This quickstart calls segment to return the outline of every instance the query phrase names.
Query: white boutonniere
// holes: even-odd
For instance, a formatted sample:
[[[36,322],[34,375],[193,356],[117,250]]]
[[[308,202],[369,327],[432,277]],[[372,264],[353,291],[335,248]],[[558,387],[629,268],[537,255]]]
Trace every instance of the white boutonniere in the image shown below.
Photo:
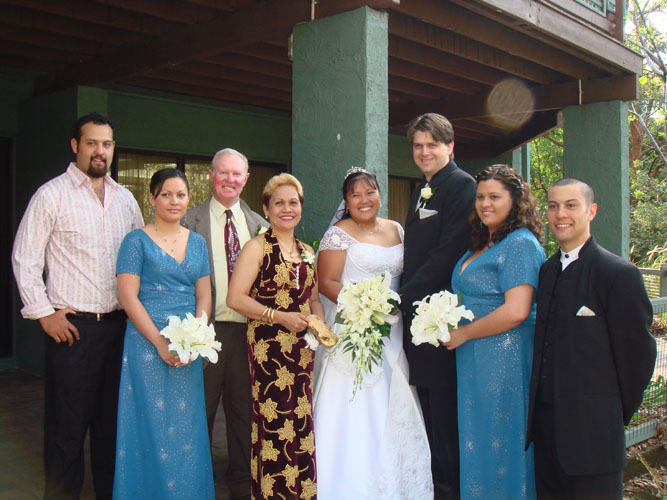
[[[421,198],[426,201],[430,200],[430,199],[435,193],[437,189],[437,188],[433,189],[430,187],[425,187],[421,189],[420,194]]]
[[[303,250],[305,251],[301,254],[301,259],[305,262],[312,267],[314,267],[314,254],[307,250]]]
[[[256,235],[260,235],[265,233],[268,229],[266,226],[263,226],[261,225],[257,228]]]

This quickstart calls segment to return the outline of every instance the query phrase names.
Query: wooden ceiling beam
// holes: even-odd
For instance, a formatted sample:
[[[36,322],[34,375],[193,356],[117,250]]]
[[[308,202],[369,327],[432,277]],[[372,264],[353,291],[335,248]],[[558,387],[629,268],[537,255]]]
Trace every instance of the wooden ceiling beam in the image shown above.
[[[465,58],[425,45],[391,35],[389,39],[389,53],[390,57],[407,61],[429,68],[439,70],[446,68],[447,72],[472,81],[487,85],[495,85],[509,74],[499,70]]]
[[[291,83],[292,73],[291,67],[281,64],[233,53],[222,53],[209,56],[202,59],[202,61],[213,64],[226,67],[228,71],[234,71],[237,69],[258,73],[289,80]]]
[[[435,100],[443,98],[447,91],[434,86],[422,83],[418,81],[390,74],[388,77],[388,87],[391,89],[415,96],[422,97]]]
[[[198,75],[179,70],[175,68],[168,68],[154,71],[150,73],[150,77],[168,81],[181,83],[198,87],[224,90],[235,93],[261,97],[267,97],[271,99],[288,102],[291,102],[291,91],[287,91],[277,90],[267,86],[262,87],[243,82],[219,78],[211,78],[206,76]]]
[[[291,109],[291,102],[278,101],[273,99],[254,96],[226,91],[222,91],[203,87],[196,87],[191,85],[174,82],[169,82],[154,78],[143,76],[127,77],[119,81],[119,83],[167,92],[187,95],[207,98],[227,102],[238,103],[287,111]]]
[[[46,47],[72,53],[78,53],[85,57],[89,57],[95,54],[103,45],[101,41],[96,43],[83,42],[79,39],[72,37],[56,34],[43,32],[25,27],[21,27],[14,24],[5,24],[3,19],[0,23],[0,39],[15,43],[28,45],[38,47]]]
[[[498,137],[491,142],[493,157],[499,157],[527,143],[546,132],[558,126],[557,114],[557,110],[550,110],[534,114],[530,120],[523,126],[519,129],[507,135]]]
[[[430,25],[408,16],[392,13],[389,17],[389,31],[392,35],[425,45],[443,52],[449,53],[460,57],[533,82],[548,83],[567,80],[567,76],[552,70],[545,66],[539,65],[472,39],[467,38],[461,35]]]
[[[388,64],[388,70],[390,75],[398,76],[410,79],[434,86],[466,94],[474,94],[482,92],[489,87],[460,77],[453,73],[447,73],[426,67],[420,66],[407,61],[390,57]]]
[[[72,0],[3,0],[3,4],[12,4],[17,7],[21,8],[23,16],[27,15],[40,18],[49,18],[53,24],[63,21],[51,18],[48,13],[70,21],[82,21],[89,23],[89,27],[81,26],[85,29],[90,29],[96,26],[105,28],[99,33],[103,37],[111,37],[115,35],[107,29],[117,29],[140,34],[156,36],[164,33],[175,25],[148,17],[138,16],[134,13],[116,9],[89,1],[72,2]]]
[[[535,99],[534,112],[561,109],[568,106],[597,102],[616,100],[630,101],[638,98],[638,83],[636,75],[626,75],[618,77],[611,77],[581,82],[581,93],[579,87],[579,82],[570,82],[539,87],[531,89]],[[456,98],[449,97],[436,101],[414,105],[395,106],[390,109],[390,126],[408,123],[413,117],[426,112],[437,112],[442,114],[452,121],[459,119],[490,119],[491,117],[486,107],[487,95],[475,95]]]
[[[495,16],[498,20],[502,19],[501,13],[513,19],[504,21],[534,37],[539,34],[547,36],[539,37],[552,44],[555,42],[564,50],[581,57],[582,52],[589,55],[588,61],[604,69],[612,67],[619,70],[616,74],[630,72],[641,75],[643,57],[613,38],[613,33],[605,36],[590,28],[573,16],[553,8],[546,3],[529,0],[450,0],[468,9],[479,11],[478,5],[489,15]]]
[[[183,2],[174,0],[94,0],[96,3],[131,12],[150,16],[156,18],[179,24],[186,24],[193,25],[210,19],[217,16],[223,15],[226,13],[217,9],[210,8],[195,4],[187,4]]]
[[[294,24],[299,20],[308,19],[310,15],[309,4],[297,9],[292,0],[276,0],[271,2],[265,2],[248,9],[240,10],[220,18],[197,25],[180,27],[161,36],[148,40],[142,45],[116,51],[103,59],[85,61],[78,65],[66,68],[57,74],[39,80],[37,89],[38,93],[46,93],[76,85],[94,85],[138,75],[157,68],[176,65],[186,61],[204,57],[223,50],[232,50],[251,45],[267,37],[289,34]]]
[[[291,93],[292,87],[291,80],[281,78],[275,76],[269,77],[265,74],[235,68],[231,69],[219,65],[200,62],[190,62],[174,67],[177,69],[186,72],[211,78],[218,78],[278,90]]]
[[[447,31],[469,38],[525,60],[538,64],[577,79],[586,79],[604,76],[599,69],[595,68],[577,58],[535,38],[531,37],[448,1],[438,0],[412,0],[401,5],[400,10],[405,13],[417,19],[424,20]],[[510,3],[515,0],[497,0],[501,3]]]
[[[295,24],[310,20],[311,16],[310,4],[306,2],[296,3],[292,0],[274,0],[255,4],[251,7],[191,26],[183,26],[146,41],[142,44],[115,51],[103,58],[98,58],[65,68],[55,75],[48,75],[37,82],[36,93],[47,93],[77,85],[97,85],[138,75],[163,66],[173,66],[189,60],[200,59],[220,51],[236,50],[250,46],[265,39],[286,38]],[[330,15],[364,5],[380,8],[395,5],[397,0],[320,0],[317,4],[318,15]]]
[[[80,39],[83,45],[89,40],[97,42],[106,42],[110,45],[118,45],[139,43],[145,39],[142,35],[107,26],[103,28],[99,25],[68,18],[27,9],[18,8],[6,5],[0,5],[0,18],[5,23],[29,29],[38,30],[42,32],[74,37]]]
[[[287,51],[287,46],[281,47],[265,43],[259,43],[238,51],[231,51],[239,54],[254,57],[254,58],[291,66],[291,62],[289,59]]]

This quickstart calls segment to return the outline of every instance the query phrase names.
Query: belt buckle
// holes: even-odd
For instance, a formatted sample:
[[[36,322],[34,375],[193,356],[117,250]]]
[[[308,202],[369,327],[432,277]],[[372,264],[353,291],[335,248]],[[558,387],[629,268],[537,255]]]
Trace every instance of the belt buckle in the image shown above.
[[[102,318],[103,314],[101,313],[96,313],[96,321],[99,322],[103,319]]]

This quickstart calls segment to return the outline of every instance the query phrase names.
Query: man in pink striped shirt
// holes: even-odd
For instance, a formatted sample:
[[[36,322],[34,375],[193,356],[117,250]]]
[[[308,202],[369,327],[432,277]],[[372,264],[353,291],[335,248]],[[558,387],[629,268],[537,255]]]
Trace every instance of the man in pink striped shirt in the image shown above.
[[[80,118],[74,126],[71,143],[76,159],[64,173],[41,186],[31,199],[20,224],[14,243],[12,258],[15,277],[24,306],[21,311],[24,318],[38,320],[46,335],[45,420],[44,456],[46,480],[44,499],[79,499],[84,477],[84,440],[89,429],[91,440],[91,459],[97,499],[111,499],[114,473],[117,400],[126,319],[117,299],[115,267],[119,247],[127,232],[143,226],[141,212],[132,194],[109,177],[108,172],[114,153],[113,127],[108,119],[96,113],[91,113]]]

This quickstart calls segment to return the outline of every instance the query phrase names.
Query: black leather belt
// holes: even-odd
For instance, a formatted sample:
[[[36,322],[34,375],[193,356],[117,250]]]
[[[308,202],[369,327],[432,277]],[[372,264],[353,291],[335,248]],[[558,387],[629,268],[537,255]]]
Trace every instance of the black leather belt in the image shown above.
[[[124,310],[117,310],[107,313],[98,313],[80,312],[70,313],[66,315],[78,319],[93,320],[98,322],[112,320],[121,319],[125,319],[126,317]]]

